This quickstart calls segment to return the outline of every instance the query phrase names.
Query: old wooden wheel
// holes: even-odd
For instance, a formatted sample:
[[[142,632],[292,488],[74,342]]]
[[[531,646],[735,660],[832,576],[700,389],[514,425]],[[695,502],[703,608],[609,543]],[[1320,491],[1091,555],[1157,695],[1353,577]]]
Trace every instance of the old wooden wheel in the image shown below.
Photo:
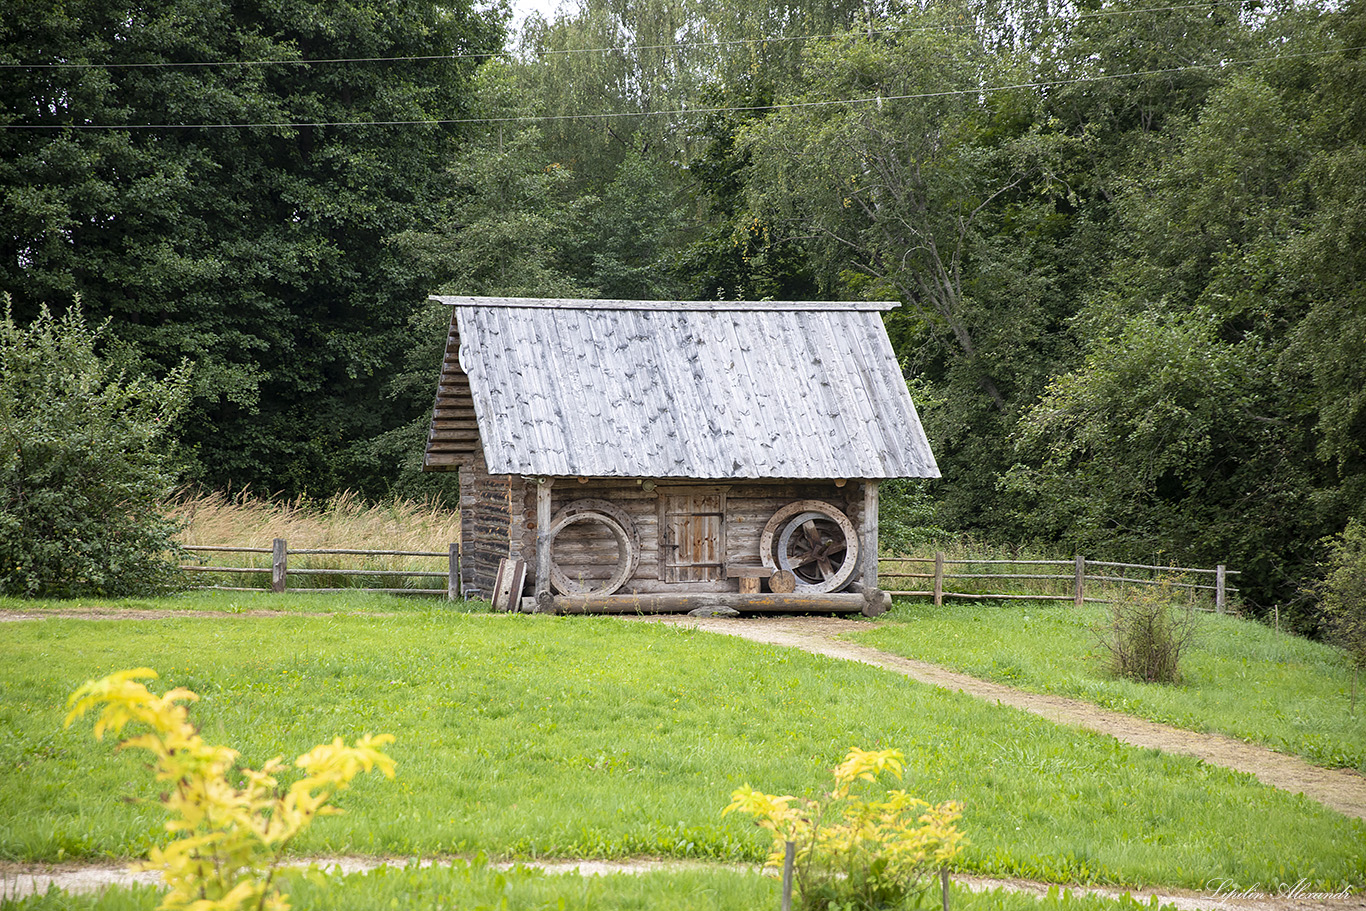
[[[634,574],[639,561],[640,543],[634,525],[628,515],[618,507],[605,501],[592,499],[582,499],[571,503],[557,513],[547,531],[546,545],[550,550],[550,582],[559,593],[569,595],[586,594],[609,595],[619,590]],[[600,525],[615,541],[617,558],[614,572],[604,581],[599,584],[590,579],[574,578],[562,568],[555,555],[555,539],[565,528],[576,525]]]
[[[858,536],[851,521],[839,509],[823,501],[805,500],[789,504],[778,511],[767,523],[760,541],[760,556],[767,568],[787,570],[793,574],[797,591],[822,592],[840,591],[850,580],[858,567],[859,549]]]

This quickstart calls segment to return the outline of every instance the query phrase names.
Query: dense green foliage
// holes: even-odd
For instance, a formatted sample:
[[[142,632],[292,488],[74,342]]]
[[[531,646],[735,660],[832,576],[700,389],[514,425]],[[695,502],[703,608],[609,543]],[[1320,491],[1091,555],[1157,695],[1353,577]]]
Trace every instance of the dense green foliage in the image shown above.
[[[0,21],[0,61],[11,64],[0,84],[0,288],[13,293],[16,318],[26,322],[45,304],[57,312],[79,291],[92,318],[111,317],[110,331],[150,364],[170,368],[186,357],[195,362],[194,401],[181,431],[199,479],[214,486],[251,484],[265,491],[325,493],[349,484],[377,494],[387,489],[395,467],[363,444],[429,405],[430,385],[420,400],[387,396],[385,383],[408,349],[411,319],[434,282],[391,242],[423,220],[431,203],[446,192],[446,168],[458,130],[435,122],[466,116],[469,80],[480,58],[471,55],[496,50],[503,36],[497,23],[462,0],[229,3],[224,0],[171,0],[151,6],[119,0],[77,0],[68,4],[15,4]]]
[[[204,481],[322,495],[348,484],[368,494],[422,490],[417,463],[445,314],[421,304],[426,291],[563,296],[899,299],[887,327],[916,392],[944,480],[896,495],[918,527],[1006,542],[1030,540],[1113,559],[1232,566],[1247,604],[1317,629],[1312,580],[1330,539],[1366,508],[1366,2],[1213,0],[1174,7],[1138,0],[1099,0],[1063,10],[1028,0],[949,0],[771,4],[768,0],[577,0],[550,20],[533,15],[506,56],[325,63],[320,60],[493,51],[502,37],[496,13],[477,16],[460,0],[261,6],[178,0],[152,16],[116,0],[85,0],[56,9],[26,7],[0,24],[0,59],[27,65],[6,70],[0,155],[0,288],[12,291],[21,320],[78,292],[142,358],[166,367],[193,358],[196,396],[183,432]],[[236,124],[233,128],[143,129],[150,124]],[[185,63],[274,60],[268,64],[186,67]],[[893,528],[888,540],[917,541],[916,529]]]
[[[674,627],[604,618],[453,614],[434,610],[420,614],[127,620],[115,623],[60,619],[7,623],[0,654],[6,673],[0,689],[0,767],[0,857],[17,860],[137,855],[165,837],[160,811],[119,797],[145,793],[150,774],[139,759],[61,727],[65,694],[85,680],[140,660],[157,665],[165,680],[201,694],[193,713],[204,737],[235,742],[247,766],[298,753],[325,738],[394,729],[395,783],[367,776],[346,792],[347,813],[321,820],[291,847],[300,854],[406,856],[451,854],[525,858],[657,856],[755,862],[772,847],[764,832],[721,809],[746,780],[781,794],[814,795],[829,785],[828,773],[856,743],[906,754],[905,790],[928,801],[961,800],[966,809],[961,825],[971,841],[957,863],[962,870],[1059,882],[1150,883],[1203,888],[1209,880],[1310,882],[1329,889],[1366,882],[1365,824],[1241,774],[1187,757],[1134,747],[866,666]],[[285,596],[252,598],[267,606]]]
[[[189,368],[183,365],[161,381],[126,374],[96,347],[105,340],[106,327],[88,328],[78,305],[55,318],[44,307],[30,326],[17,325],[6,300],[0,323],[0,595],[119,595],[163,589],[179,577],[173,537],[177,525],[163,513],[162,502],[174,482],[168,430],[188,401]]]
[[[1353,520],[1333,546],[1324,579],[1321,584],[1323,619],[1330,638],[1345,649],[1358,669],[1366,666],[1366,525]]]

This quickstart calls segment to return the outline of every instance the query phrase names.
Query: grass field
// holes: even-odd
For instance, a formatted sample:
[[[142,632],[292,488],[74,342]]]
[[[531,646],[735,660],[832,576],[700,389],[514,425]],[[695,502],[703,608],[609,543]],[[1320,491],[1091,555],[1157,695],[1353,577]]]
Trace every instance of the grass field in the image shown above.
[[[901,602],[874,627],[850,638],[902,656],[916,658],[1028,690],[1068,696],[1190,730],[1219,732],[1301,756],[1316,764],[1366,771],[1366,702],[1360,702],[1352,715],[1350,697],[1351,675],[1343,652],[1236,617],[1200,614],[1198,640],[1182,661],[1183,683],[1171,687],[1112,678],[1096,655],[1094,626],[1101,620],[1103,608],[1042,605],[1035,603],[956,603],[935,607],[929,603]]]
[[[59,619],[5,624],[0,701],[0,853],[10,860],[139,856],[160,834],[160,810],[121,799],[148,795],[152,786],[138,759],[91,740],[88,728],[60,729],[64,697],[85,679],[139,664],[159,668],[167,685],[187,685],[205,697],[193,710],[207,738],[239,747],[253,766],[276,754],[291,756],[333,736],[385,731],[397,734],[398,781],[364,780],[344,796],[348,814],[324,820],[298,846],[299,852],[426,856],[456,854],[522,858],[662,856],[755,862],[766,850],[760,832],[720,812],[733,788],[745,782],[774,793],[811,793],[850,746],[900,748],[908,757],[907,789],[929,800],[961,799],[967,804],[965,870],[1054,881],[1203,886],[1209,881],[1308,882],[1327,890],[1366,883],[1366,826],[1233,772],[1061,728],[1025,714],[916,684],[875,669],[681,629],[607,619],[463,614],[398,608],[392,611],[284,618],[176,618],[116,623]],[[254,608],[293,600],[282,596],[253,598]]]

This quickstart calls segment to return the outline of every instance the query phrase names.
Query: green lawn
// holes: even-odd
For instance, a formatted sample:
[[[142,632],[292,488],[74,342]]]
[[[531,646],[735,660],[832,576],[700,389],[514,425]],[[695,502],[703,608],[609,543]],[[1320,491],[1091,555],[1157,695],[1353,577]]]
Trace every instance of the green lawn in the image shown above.
[[[610,619],[424,612],[379,616],[177,618],[119,623],[60,619],[6,623],[0,649],[0,857],[18,860],[136,856],[161,836],[159,808],[123,800],[153,792],[141,759],[93,741],[87,725],[61,730],[64,697],[85,679],[139,664],[160,669],[165,685],[186,685],[204,696],[193,712],[208,738],[238,747],[253,766],[278,753],[291,757],[332,736],[387,731],[397,735],[398,781],[365,778],[344,796],[345,815],[323,820],[298,846],[299,852],[425,856],[482,852],[499,857],[618,857],[649,855],[755,861],[766,851],[761,833],[736,816],[720,817],[732,789],[744,782],[777,793],[812,793],[850,746],[899,748],[908,755],[908,789],[925,799],[965,801],[966,870],[1056,881],[1202,886],[1212,880],[1310,882],[1326,889],[1366,883],[1366,825],[1229,771],[1069,729],[867,667],[693,631]]]
[[[1248,620],[1210,614],[1199,614],[1199,636],[1182,662],[1183,683],[1173,686],[1141,683],[1110,677],[1095,647],[1098,638],[1091,628],[1103,617],[1101,607],[1042,606],[1037,603],[953,603],[937,608],[927,603],[900,602],[871,629],[848,638],[905,657],[916,658],[1024,689],[1072,697],[1190,730],[1219,732],[1299,756],[1326,767],[1349,767],[1366,773],[1366,701],[1359,702],[1355,715],[1351,714],[1351,676],[1345,657],[1338,649],[1285,634]]]

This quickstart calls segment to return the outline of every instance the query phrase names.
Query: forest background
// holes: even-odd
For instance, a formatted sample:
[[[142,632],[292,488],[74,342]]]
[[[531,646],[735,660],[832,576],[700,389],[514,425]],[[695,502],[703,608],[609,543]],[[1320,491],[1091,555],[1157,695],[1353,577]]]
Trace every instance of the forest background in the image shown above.
[[[509,33],[510,9],[436,0],[73,1],[9,3],[0,23],[0,283],[19,322],[79,304],[92,322],[109,321],[104,355],[135,373],[163,374],[190,363],[190,405],[176,429],[183,479],[212,488],[322,497],[347,488],[369,497],[454,495],[450,477],[422,476],[419,463],[448,316],[427,293],[664,299],[896,299],[888,327],[944,476],[889,490],[884,535],[896,547],[948,534],[1146,562],[1229,563],[1253,611],[1272,608],[1306,631],[1317,623],[1309,588],[1332,537],[1366,510],[1366,0],[1143,0],[834,0],[580,0]]]

